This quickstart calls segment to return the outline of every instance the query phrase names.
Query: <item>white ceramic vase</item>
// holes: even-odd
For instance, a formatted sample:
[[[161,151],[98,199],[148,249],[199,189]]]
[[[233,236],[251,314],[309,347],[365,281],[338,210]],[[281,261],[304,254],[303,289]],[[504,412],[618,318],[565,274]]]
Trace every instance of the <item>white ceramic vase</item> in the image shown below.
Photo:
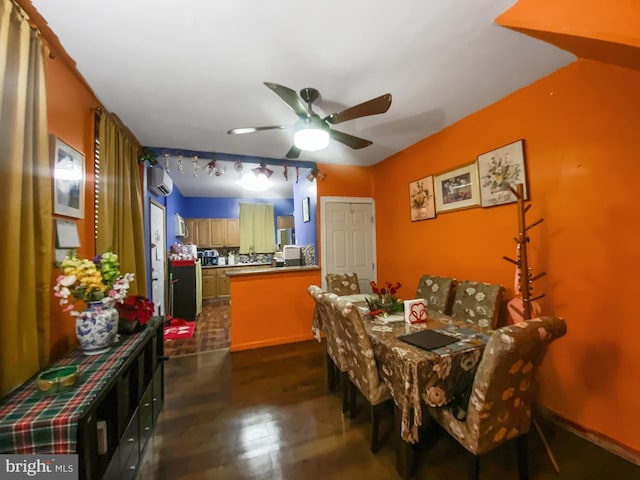
[[[101,302],[89,302],[85,310],[76,317],[76,333],[81,349],[85,355],[95,355],[103,353],[108,350],[115,340],[118,328],[118,322],[119,316],[117,311],[114,307],[105,305]]]

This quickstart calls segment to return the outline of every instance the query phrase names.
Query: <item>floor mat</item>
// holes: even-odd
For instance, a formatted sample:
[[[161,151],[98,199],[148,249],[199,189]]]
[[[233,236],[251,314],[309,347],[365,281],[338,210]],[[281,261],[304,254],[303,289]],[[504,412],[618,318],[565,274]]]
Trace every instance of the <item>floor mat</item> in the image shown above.
[[[189,338],[193,336],[195,329],[196,325],[196,321],[190,322],[179,320],[174,319],[169,326],[164,326],[164,336],[165,340],[171,340]]]

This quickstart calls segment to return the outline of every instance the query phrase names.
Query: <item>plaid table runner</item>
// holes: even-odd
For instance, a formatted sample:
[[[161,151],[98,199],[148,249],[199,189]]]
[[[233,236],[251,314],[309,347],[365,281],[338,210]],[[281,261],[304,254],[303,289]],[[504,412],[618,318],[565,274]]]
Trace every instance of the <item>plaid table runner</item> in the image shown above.
[[[46,396],[38,388],[33,377],[0,402],[0,452],[18,454],[70,454],[76,452],[77,429],[79,418],[88,411],[101,390],[114,376],[137,346],[154,332],[154,321],[138,334],[120,337],[120,342],[116,344],[108,351],[100,355],[86,356],[79,349],[71,351],[50,367],[78,365],[79,375],[75,386],[71,390],[53,395]]]

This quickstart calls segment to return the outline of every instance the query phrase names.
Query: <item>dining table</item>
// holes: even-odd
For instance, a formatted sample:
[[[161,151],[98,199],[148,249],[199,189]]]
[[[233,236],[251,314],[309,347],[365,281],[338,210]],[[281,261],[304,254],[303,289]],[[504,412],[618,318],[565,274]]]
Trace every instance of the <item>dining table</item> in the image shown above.
[[[406,321],[403,313],[388,315],[370,315],[366,301],[367,293],[339,297],[343,301],[351,303],[358,308],[371,341],[380,377],[388,387],[401,418],[400,436],[406,443],[419,442],[419,429],[423,420],[422,403],[434,407],[451,406],[459,418],[464,417],[473,380],[483,351],[491,332],[438,312],[430,311],[426,322],[413,324]],[[452,336],[452,343],[437,348],[427,349],[412,345],[403,340],[402,336],[428,329]],[[319,341],[322,330],[321,318],[314,314],[313,331]]]

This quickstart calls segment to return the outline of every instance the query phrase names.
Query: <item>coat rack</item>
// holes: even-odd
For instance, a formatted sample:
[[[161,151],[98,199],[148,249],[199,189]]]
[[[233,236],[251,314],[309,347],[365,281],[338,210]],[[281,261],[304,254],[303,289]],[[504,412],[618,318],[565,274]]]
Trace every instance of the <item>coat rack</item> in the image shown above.
[[[514,239],[517,245],[517,260],[504,255],[504,259],[516,265],[516,279],[515,284],[516,294],[519,294],[521,301],[517,298],[509,302],[508,309],[510,314],[514,320],[528,320],[537,316],[540,310],[535,300],[545,297],[543,293],[532,298],[533,283],[547,273],[543,272],[533,276],[529,263],[527,246],[530,240],[527,233],[530,229],[540,224],[544,219],[540,219],[529,225],[526,224],[526,214],[532,205],[525,205],[523,185],[518,183],[517,190],[510,188],[517,199],[518,223],[519,230],[518,237]]]
[[[527,233],[530,229],[540,224],[544,220],[541,218],[529,225],[526,224],[526,214],[532,205],[525,205],[523,184],[518,184],[517,189],[509,188],[517,198],[518,230],[518,237],[514,239],[517,245],[517,260],[506,256],[502,258],[516,265],[515,291],[520,295],[508,303],[509,314],[514,321],[529,320],[540,313],[540,307],[535,301],[544,297],[543,293],[532,298],[533,282],[544,276],[546,271],[533,276],[529,263],[527,246],[530,240]],[[537,421],[538,420],[531,419],[543,443],[550,460],[556,472],[560,472],[556,459]]]

